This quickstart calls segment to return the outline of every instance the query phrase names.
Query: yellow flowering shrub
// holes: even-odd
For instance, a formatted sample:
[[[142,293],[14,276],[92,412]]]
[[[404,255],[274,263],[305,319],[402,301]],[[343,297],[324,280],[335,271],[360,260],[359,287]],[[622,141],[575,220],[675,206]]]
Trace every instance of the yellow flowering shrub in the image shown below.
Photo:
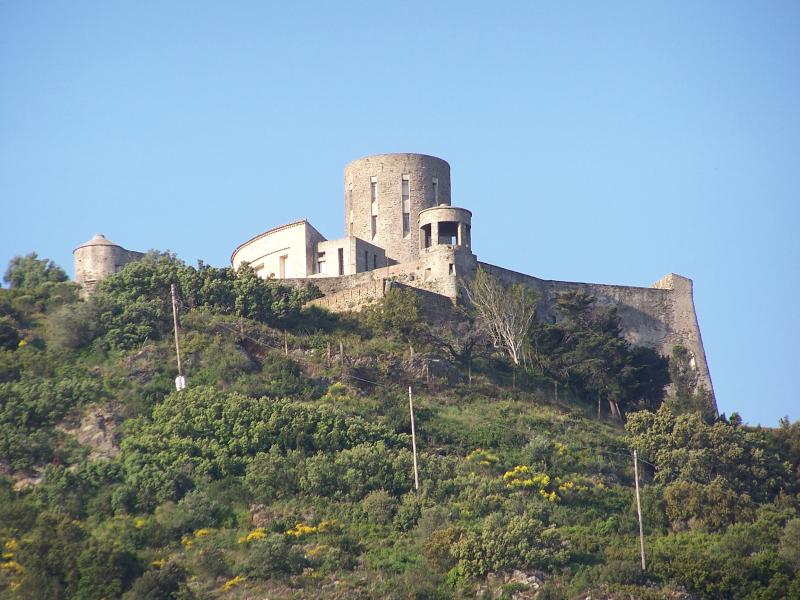
[[[533,472],[530,467],[526,465],[518,465],[511,470],[504,473],[502,477],[509,489],[527,489],[538,490],[539,494],[550,502],[556,502],[561,500],[555,490],[549,489],[551,484],[551,478],[545,473]]]
[[[497,455],[489,451],[479,448],[467,454],[466,459],[469,462],[483,466],[491,466],[495,465],[500,461]]]
[[[286,531],[285,534],[294,537],[298,538],[317,533],[321,533],[327,530],[337,522],[334,520],[322,520],[318,525],[314,526],[307,525],[300,522],[296,523],[295,527]]]
[[[206,528],[203,528],[199,529],[194,532],[194,536],[197,538],[201,538],[206,536],[210,534],[213,530]]]
[[[237,587],[246,581],[246,577],[236,575],[234,578],[228,580],[224,583],[223,590],[227,591],[233,588]]]
[[[134,528],[139,529],[143,528],[146,523],[146,519],[141,517],[134,519]]]
[[[266,530],[262,527],[258,527],[249,533],[245,535],[238,538],[237,542],[240,544],[249,543],[255,541],[264,539],[267,535]]]

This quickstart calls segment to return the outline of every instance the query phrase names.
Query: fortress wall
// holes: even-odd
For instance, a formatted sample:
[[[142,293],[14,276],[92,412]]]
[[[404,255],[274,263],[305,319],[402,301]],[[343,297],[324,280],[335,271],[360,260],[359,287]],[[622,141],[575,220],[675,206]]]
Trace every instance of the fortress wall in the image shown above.
[[[313,301],[314,304],[328,308],[333,311],[356,310],[382,296],[385,288],[384,281],[388,285],[399,285],[422,291],[423,304],[444,302],[452,306],[458,296],[461,277],[474,275],[476,262],[474,256],[466,250],[440,246],[433,251],[423,253],[419,260],[340,277],[306,278],[290,280],[285,283],[299,284],[311,283],[317,286],[326,297]],[[435,295],[437,302],[432,302]]]
[[[478,265],[494,276],[506,286],[518,284],[524,285],[540,293],[544,317],[555,320],[555,300],[559,293],[567,291],[581,290],[595,297],[599,306],[616,306],[624,335],[632,344],[651,347],[669,357],[675,344],[688,348],[694,358],[699,384],[704,385],[713,394],[713,387],[700,333],[693,301],[692,283],[690,279],[674,274],[667,275],[651,288],[545,280],[484,263]]]

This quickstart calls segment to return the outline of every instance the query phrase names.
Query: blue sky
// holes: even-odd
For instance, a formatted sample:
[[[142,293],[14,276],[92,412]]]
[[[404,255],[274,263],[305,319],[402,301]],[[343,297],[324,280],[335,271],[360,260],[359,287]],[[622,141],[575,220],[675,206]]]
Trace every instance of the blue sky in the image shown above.
[[[800,4],[796,2],[480,2],[11,2],[0,0],[0,266],[15,255],[35,251],[72,271],[72,249],[99,231],[128,249],[171,249],[186,261],[225,266],[236,245],[268,227],[305,217],[330,238],[343,234],[342,168],[350,159],[382,152],[421,152],[446,158],[452,167],[453,203],[473,209],[473,246],[480,259],[544,278],[648,286],[670,271],[693,278],[698,315],[721,412],[739,411],[747,422],[775,425],[782,415],[800,419],[800,395],[797,390],[800,277]]]

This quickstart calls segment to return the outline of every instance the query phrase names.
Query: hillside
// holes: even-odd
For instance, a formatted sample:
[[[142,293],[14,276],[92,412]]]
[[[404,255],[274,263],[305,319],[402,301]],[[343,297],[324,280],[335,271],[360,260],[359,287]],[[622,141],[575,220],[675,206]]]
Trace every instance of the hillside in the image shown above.
[[[0,489],[0,596],[11,598],[612,598],[800,598],[800,424],[784,422],[776,429],[747,428],[738,416],[713,416],[678,347],[669,361],[623,341],[613,310],[597,309],[589,296],[565,295],[559,300],[560,322],[527,322],[515,355],[495,342],[479,310],[457,309],[448,322],[430,320],[413,294],[397,291],[360,314],[335,315],[305,305],[317,292],[258,279],[252,271],[187,266],[170,254],[152,253],[102,282],[86,302],[58,268],[34,257],[11,265],[8,275],[12,288],[0,290]],[[170,285],[179,291],[182,365],[189,388],[177,393]],[[641,570],[632,455],[637,449],[647,570]],[[408,388],[414,401],[419,490],[415,490]],[[511,289],[506,300],[522,310],[535,307],[536,298]]]

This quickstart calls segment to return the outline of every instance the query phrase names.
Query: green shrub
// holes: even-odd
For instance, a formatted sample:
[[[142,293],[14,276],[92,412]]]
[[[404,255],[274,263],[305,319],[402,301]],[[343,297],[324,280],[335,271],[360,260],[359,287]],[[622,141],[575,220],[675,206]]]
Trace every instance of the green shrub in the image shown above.
[[[306,563],[303,552],[290,544],[282,534],[271,534],[265,538],[251,543],[247,550],[247,555],[234,567],[237,574],[258,579],[268,579],[275,575],[284,574],[295,574],[301,572]]]
[[[360,503],[366,515],[368,522],[379,525],[386,525],[392,520],[398,508],[396,499],[392,497],[384,490],[376,490],[366,495]]]
[[[562,547],[560,535],[554,527],[547,527],[540,521],[523,514],[506,518],[497,513],[486,518],[480,530],[467,532],[452,548],[452,553],[458,561],[458,567],[465,575],[479,578],[489,572],[496,572],[501,570],[534,568],[546,570],[550,570],[566,562],[569,556],[567,550]]]

